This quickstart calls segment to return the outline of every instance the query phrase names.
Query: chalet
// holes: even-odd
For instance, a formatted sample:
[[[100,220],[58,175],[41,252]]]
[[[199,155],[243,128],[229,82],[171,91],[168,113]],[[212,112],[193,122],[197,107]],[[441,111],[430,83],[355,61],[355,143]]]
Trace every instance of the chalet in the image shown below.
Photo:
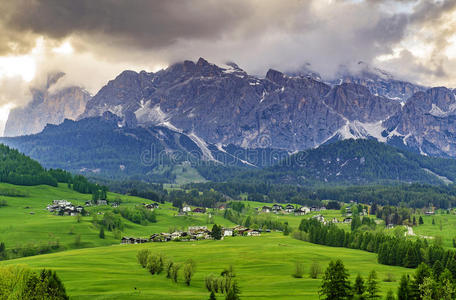
[[[348,217],[344,219],[343,223],[344,223],[348,224],[352,222],[352,218],[350,217]]]
[[[158,208],[159,206],[160,205],[156,203],[153,203],[149,204],[144,204],[144,207],[149,210],[153,211],[153,210]]]
[[[233,236],[233,229],[229,228],[224,228],[223,231],[223,236]]]
[[[243,234],[249,230],[249,229],[239,225],[238,225],[234,227],[234,235],[245,235]]]
[[[107,200],[97,200],[96,203],[98,206],[105,205],[107,205],[107,203],[108,205]]]
[[[326,207],[324,206],[320,208],[320,211],[325,211],[326,209]]]
[[[191,207],[187,205],[185,205],[184,207],[183,205],[182,211],[185,212],[191,212]]]
[[[110,205],[114,208],[120,207],[118,206],[121,205],[117,202],[115,202]]]
[[[261,212],[266,213],[270,213],[271,211],[271,207],[267,206],[263,206],[261,210]]]
[[[425,215],[429,215],[427,216],[431,215],[435,215],[435,212],[433,211],[427,211],[426,210]]]
[[[283,210],[283,206],[276,204],[275,203],[272,207],[272,212],[277,213]]]
[[[71,202],[70,202],[66,200],[53,200],[53,204],[55,205],[62,206],[67,206],[71,205]]]
[[[85,206],[92,206],[92,201],[86,201],[85,204]]]
[[[205,209],[201,208],[196,208],[191,211],[194,213],[205,213]]]
[[[262,234],[257,230],[248,230],[246,231],[247,235],[248,236],[259,236]]]
[[[305,215],[306,213],[305,212],[300,210],[301,209],[295,209],[294,214],[294,215],[299,216]]]
[[[311,212],[317,212],[321,210],[317,207],[315,205],[314,207],[313,205],[310,209]]]
[[[191,234],[197,234],[203,232],[209,232],[208,228],[206,227],[208,226],[189,226],[188,228],[188,232]]]
[[[288,213],[293,213],[295,209],[295,207],[293,205],[289,204],[287,206],[286,204],[285,211]]]
[[[222,205],[218,206],[218,209],[221,210],[225,210],[226,209],[226,205],[224,204],[220,204]]]

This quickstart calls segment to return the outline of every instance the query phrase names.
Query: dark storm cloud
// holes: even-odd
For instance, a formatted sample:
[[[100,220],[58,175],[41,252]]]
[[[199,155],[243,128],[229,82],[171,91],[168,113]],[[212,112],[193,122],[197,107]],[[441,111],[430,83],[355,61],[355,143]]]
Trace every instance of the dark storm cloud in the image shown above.
[[[450,78],[449,66],[455,66],[438,51],[448,46],[448,39],[454,32],[454,28],[441,28],[445,16],[456,9],[456,0],[236,0],[38,0],[0,0],[0,55],[26,53],[34,47],[36,38],[42,36],[46,39],[48,50],[68,39],[77,52],[68,57],[57,57],[50,51],[41,57],[37,67],[39,73],[45,74],[49,68],[66,71],[69,84],[80,84],[95,92],[104,83],[125,68],[153,70],[158,65],[165,65],[184,59],[196,59],[201,56],[217,63],[229,60],[234,61],[251,73],[263,75],[269,67],[285,70],[293,70],[309,62],[312,68],[326,76],[333,76],[341,65],[356,67],[359,60],[373,64],[379,55],[392,55],[399,44],[421,28],[440,28],[433,35],[425,36],[429,43],[438,46],[429,59],[417,58],[407,49],[402,49],[398,56],[384,65],[406,78],[412,78],[418,81],[433,77]]]
[[[74,34],[92,35],[105,38],[105,42],[131,43],[140,47],[149,48],[165,47],[171,45],[180,39],[215,39],[219,37],[225,32],[231,31],[236,24],[252,15],[255,8],[249,1],[231,0],[226,1],[210,0],[200,0],[184,1],[178,0],[154,1],[132,0],[127,1],[113,0],[17,0],[1,2],[0,9],[4,26],[11,31],[19,33],[30,32],[56,39],[61,39]],[[17,42],[22,44],[22,39]]]

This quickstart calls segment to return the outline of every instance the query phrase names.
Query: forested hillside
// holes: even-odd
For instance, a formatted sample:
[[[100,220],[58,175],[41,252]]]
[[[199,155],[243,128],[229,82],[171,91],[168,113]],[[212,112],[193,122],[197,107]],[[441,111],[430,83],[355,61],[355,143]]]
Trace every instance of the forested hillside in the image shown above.
[[[280,163],[256,174],[248,173],[241,175],[242,180],[259,180],[274,183],[305,184],[325,183],[346,184],[386,183],[397,182],[416,182],[436,184],[450,183],[456,180],[456,161],[452,159],[435,158],[420,155],[403,150],[369,139],[362,139],[356,140],[350,139],[321,146],[317,148],[297,153],[284,160]]]
[[[0,144],[0,181],[20,185],[33,185],[44,184],[53,186],[57,186],[57,179],[52,176],[50,172],[44,169],[39,163],[16,150],[12,149],[7,146]]]

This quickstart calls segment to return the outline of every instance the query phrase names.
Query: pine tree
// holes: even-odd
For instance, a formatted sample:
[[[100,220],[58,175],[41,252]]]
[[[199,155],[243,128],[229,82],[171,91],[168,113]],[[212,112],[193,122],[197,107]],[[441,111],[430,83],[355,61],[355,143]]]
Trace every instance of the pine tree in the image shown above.
[[[424,223],[422,216],[420,216],[419,219],[419,225],[425,224]]]
[[[99,236],[102,240],[103,239],[105,238],[104,228],[103,225],[100,229]]]
[[[356,277],[353,289],[355,295],[361,296],[365,293],[366,289],[365,286],[364,281],[360,274],[358,273],[357,277]]]
[[[395,300],[395,298],[394,294],[392,290],[389,290],[385,299],[388,300]]]
[[[222,236],[222,227],[217,225],[218,224],[214,224],[212,229],[211,234],[212,238],[214,238],[216,240],[220,240]]]
[[[410,293],[410,284],[409,279],[407,275],[403,275],[401,278],[398,290],[398,300],[411,300]]]
[[[431,277],[431,271],[429,267],[424,263],[421,263],[416,270],[414,276],[413,281],[411,285],[411,295],[412,295],[414,299],[420,299],[420,285],[424,284],[424,279],[427,277]]]
[[[377,279],[377,275],[374,269],[369,274],[366,284],[367,299],[376,299],[380,298],[379,294],[378,293],[379,291]]]
[[[209,300],[216,300],[216,295],[215,297],[214,291],[211,291],[210,297]]]
[[[434,264],[432,270],[433,275],[435,280],[438,280],[441,274],[444,270],[444,269],[440,261],[441,260],[437,260]]]
[[[350,284],[348,280],[349,275],[343,264],[341,260],[337,260],[336,262],[331,261],[327,269],[326,270],[322,280],[322,285],[320,291],[321,296],[322,295],[326,297],[324,299],[338,300],[341,299],[345,299],[349,296],[351,291]]]

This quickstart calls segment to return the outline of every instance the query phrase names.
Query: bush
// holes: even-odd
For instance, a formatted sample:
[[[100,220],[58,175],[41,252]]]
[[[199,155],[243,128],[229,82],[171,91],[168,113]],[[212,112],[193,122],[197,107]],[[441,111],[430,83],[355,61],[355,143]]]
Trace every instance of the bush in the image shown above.
[[[181,265],[176,263],[172,263],[174,264],[171,267],[170,276],[171,274],[171,278],[176,284],[178,281],[178,274],[181,267]]]
[[[315,261],[314,261],[311,266],[310,268],[310,272],[309,274],[311,278],[316,279],[317,279],[319,275],[321,272],[321,267],[319,263]]]
[[[189,287],[192,278],[195,272],[195,264],[193,260],[189,260],[185,263],[183,271],[184,273],[184,281]]]
[[[161,273],[164,269],[165,261],[165,257],[161,254],[157,254],[159,255],[149,255],[147,259],[147,263],[146,267],[148,270],[152,275],[157,274],[157,275]]]
[[[293,277],[298,278],[302,278],[304,273],[304,267],[302,263],[300,262],[296,262],[295,265],[295,271],[292,275]]]
[[[144,268],[146,267],[148,262],[148,258],[150,254],[150,250],[148,249],[143,249],[139,251],[138,250],[137,256],[137,260],[140,265]]]

